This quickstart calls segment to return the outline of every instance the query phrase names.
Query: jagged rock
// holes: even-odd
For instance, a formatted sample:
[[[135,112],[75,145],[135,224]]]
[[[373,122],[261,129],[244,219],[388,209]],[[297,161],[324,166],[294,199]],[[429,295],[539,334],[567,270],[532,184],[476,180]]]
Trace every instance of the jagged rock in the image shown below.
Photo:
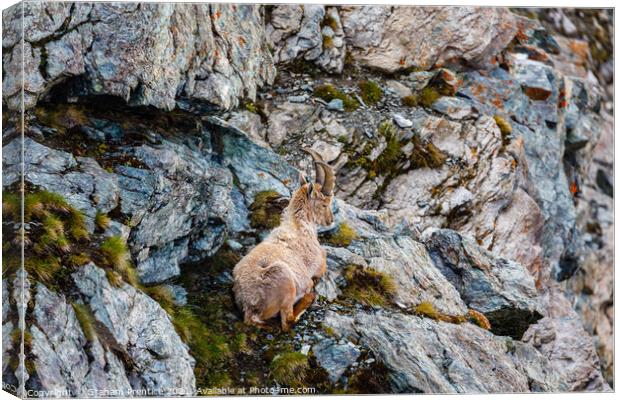
[[[302,133],[309,124],[310,121],[315,115],[316,110],[313,106],[305,104],[284,103],[271,113],[269,117],[267,136],[269,143],[273,146],[277,146],[281,144],[289,134]]]
[[[36,323],[30,327],[32,338],[32,352],[37,373],[37,378],[42,390],[48,390],[58,394],[69,393],[73,396],[91,396],[109,391],[128,396],[132,388],[129,382],[124,365],[107,344],[103,345],[98,337],[92,339],[93,343],[87,346],[87,342],[72,306],[66,300],[64,296],[52,292],[39,283],[36,287],[35,305],[33,313]]]
[[[475,65],[483,67],[511,41],[517,29],[514,17],[508,10],[499,8],[451,7],[392,7],[364,6],[360,7],[342,6],[340,12],[347,42],[350,47],[352,57],[363,65],[390,73],[411,67],[426,69],[449,62],[453,58],[461,58]]]
[[[337,343],[330,339],[325,339],[312,347],[312,350],[319,363],[324,369],[328,371],[329,379],[334,383],[336,383],[349,366],[355,362],[361,353],[359,349],[350,342],[341,343]]]
[[[72,274],[75,284],[92,311],[95,319],[101,323],[111,346],[121,350],[133,361],[136,375],[131,377],[132,386],[152,390],[156,393],[166,394],[170,388],[177,388],[189,393],[195,393],[194,360],[188,353],[188,349],[176,333],[169,317],[157,302],[126,283],[117,288],[110,285],[103,270],[91,263]],[[138,331],[134,327],[142,327]]]
[[[524,267],[512,261],[495,257],[480,247],[470,238],[461,235],[454,231],[429,229],[424,232],[422,238],[435,264],[458,291],[468,307],[485,314],[491,323],[491,329],[495,334],[511,336],[519,340],[529,326],[542,317],[537,297],[537,291],[532,277]]]
[[[432,108],[437,111],[453,119],[462,119],[467,117],[471,115],[473,111],[470,103],[459,98],[455,97],[449,97],[443,96],[433,103]]]
[[[257,88],[274,81],[275,69],[265,41],[260,7],[250,5],[148,4],[140,7],[136,4],[34,3],[25,3],[24,23],[28,26],[24,49],[27,66],[25,107],[30,108],[52,87],[71,77],[82,76],[81,94],[105,94],[117,96],[135,105],[148,105],[170,110],[177,104],[176,100],[189,99],[227,109],[236,106],[240,98],[254,99]],[[4,24],[9,27],[5,34],[10,39],[4,44],[3,63],[7,72],[16,71],[21,59],[22,46],[15,45],[20,38],[21,12],[3,13]],[[17,90],[21,81],[20,74],[6,73],[3,82],[3,97],[11,109],[18,109],[20,101]],[[44,77],[40,74],[41,56],[40,43],[44,43],[49,55]]]
[[[529,369],[530,364],[544,360],[535,349],[528,345],[527,351],[520,351],[518,358],[509,354],[506,338],[493,335],[469,323],[457,325],[401,314],[356,312],[350,317],[344,318],[330,311],[326,316],[324,323],[345,337],[369,347],[389,369],[389,376],[393,391],[401,393],[446,393],[499,392],[505,390],[513,392],[523,392],[541,389],[554,391],[563,389],[560,372],[546,363],[542,370]]]
[[[259,115],[246,110],[232,112],[230,117],[227,121],[228,123],[241,131],[245,132],[250,139],[256,143],[264,147],[268,147],[266,140],[266,130],[262,123],[261,119]]]
[[[550,364],[557,370],[563,371],[570,391],[610,391],[609,387],[601,375],[600,363],[590,337],[584,330],[581,320],[564,296],[561,290],[555,284],[548,289],[542,297],[546,316],[536,324],[531,326],[523,337],[524,341],[533,345],[548,359]]]

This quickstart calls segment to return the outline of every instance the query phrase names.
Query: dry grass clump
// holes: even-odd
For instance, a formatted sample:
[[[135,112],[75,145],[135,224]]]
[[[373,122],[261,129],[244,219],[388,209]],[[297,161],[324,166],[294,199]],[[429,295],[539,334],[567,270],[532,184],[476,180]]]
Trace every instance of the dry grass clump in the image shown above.
[[[364,268],[358,265],[348,265],[344,271],[344,277],[347,281],[347,285],[343,291],[345,297],[368,306],[374,306],[383,307],[389,304],[396,291],[396,285],[392,277],[384,273],[377,271],[372,268]]]
[[[77,303],[71,303],[77,319],[87,340],[92,342],[96,338],[95,322],[95,318],[92,313],[89,306],[85,304]]]
[[[491,325],[485,315],[475,310],[470,309],[469,308],[467,318],[473,323],[486,330],[490,330],[491,329]]]
[[[97,211],[94,219],[95,225],[99,230],[104,231],[110,226],[111,220],[109,216],[108,216],[104,213],[100,211]]]
[[[414,308],[414,314],[435,320],[457,324],[460,324],[468,321],[473,323],[486,330],[491,328],[489,321],[481,312],[469,309],[467,315],[450,315],[439,312],[430,302],[426,301],[421,303]]]
[[[410,157],[411,167],[415,169],[418,168],[440,168],[445,162],[448,157],[431,142],[424,142],[418,135],[414,135],[412,139],[413,147],[412,153]]]

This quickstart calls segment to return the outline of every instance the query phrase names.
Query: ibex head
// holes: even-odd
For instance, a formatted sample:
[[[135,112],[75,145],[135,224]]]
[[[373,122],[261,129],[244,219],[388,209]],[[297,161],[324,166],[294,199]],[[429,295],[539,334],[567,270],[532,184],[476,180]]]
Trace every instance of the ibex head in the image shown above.
[[[332,224],[334,219],[332,209],[333,192],[335,184],[335,176],[332,167],[323,161],[321,155],[312,149],[304,148],[303,150],[307,152],[313,157],[316,175],[315,182],[308,184],[308,191],[309,207],[316,223],[326,226]],[[301,180],[301,184],[306,185],[307,183],[302,175]]]

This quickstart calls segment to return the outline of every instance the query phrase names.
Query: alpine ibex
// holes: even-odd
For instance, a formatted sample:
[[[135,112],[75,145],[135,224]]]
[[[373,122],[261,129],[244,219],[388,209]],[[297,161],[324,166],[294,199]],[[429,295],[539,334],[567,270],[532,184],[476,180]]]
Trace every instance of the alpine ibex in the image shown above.
[[[330,225],[334,222],[331,208],[335,178],[332,168],[324,162],[319,154],[309,149],[303,149],[313,156],[316,174],[315,183],[307,183],[302,174],[300,178],[301,187],[294,192],[287,207],[282,211],[281,225],[270,232],[269,236],[238,262],[233,271],[234,283],[233,288],[237,304],[244,313],[244,322],[260,327],[265,327],[265,321],[280,314],[282,329],[286,331],[295,323],[315,298],[313,279],[322,277],[326,271],[326,252],[321,248],[317,235],[317,224]]]

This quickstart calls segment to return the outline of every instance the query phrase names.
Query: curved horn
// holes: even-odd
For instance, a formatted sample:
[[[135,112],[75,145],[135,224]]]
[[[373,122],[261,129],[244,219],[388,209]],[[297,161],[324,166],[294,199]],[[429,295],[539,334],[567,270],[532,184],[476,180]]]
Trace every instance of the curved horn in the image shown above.
[[[331,166],[324,162],[320,161],[316,164],[324,171],[325,180],[322,186],[321,190],[324,195],[328,196],[332,196],[335,185],[335,175],[333,170]]]
[[[312,149],[308,148],[303,148],[304,151],[311,155],[314,161],[316,177],[315,182],[322,186],[325,180],[325,174],[322,168],[318,166],[318,163],[323,162],[324,162],[322,157],[319,153]]]

